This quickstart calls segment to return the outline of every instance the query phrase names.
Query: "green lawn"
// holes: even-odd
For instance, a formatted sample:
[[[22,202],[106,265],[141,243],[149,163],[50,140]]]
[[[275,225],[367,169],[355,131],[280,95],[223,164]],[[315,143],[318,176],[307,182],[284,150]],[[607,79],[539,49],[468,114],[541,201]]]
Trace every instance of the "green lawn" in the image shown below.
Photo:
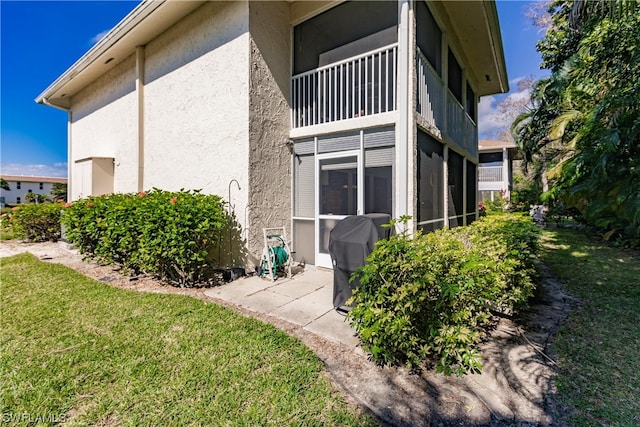
[[[2,413],[5,421],[12,416],[26,424],[30,421],[66,421],[73,425],[371,425],[374,421],[346,403],[331,385],[321,363],[310,350],[297,340],[270,326],[241,316],[217,305],[182,296],[141,293],[116,289],[85,277],[63,266],[43,263],[27,254],[2,259],[1,275],[0,366]]]
[[[612,247],[599,242],[579,231],[566,229],[546,229],[543,234],[543,259],[557,275],[567,283],[569,293],[580,300],[561,329],[552,346],[560,357],[560,373],[557,379],[557,386],[564,401],[578,410],[571,420],[577,426],[603,425],[640,426],[640,255],[631,251]]]

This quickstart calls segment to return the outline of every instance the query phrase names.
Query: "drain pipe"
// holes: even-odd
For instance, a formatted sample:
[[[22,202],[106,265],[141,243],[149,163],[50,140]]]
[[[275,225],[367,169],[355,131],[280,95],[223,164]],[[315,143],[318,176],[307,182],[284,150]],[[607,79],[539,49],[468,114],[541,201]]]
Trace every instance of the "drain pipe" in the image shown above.
[[[144,106],[145,58],[145,46],[136,46],[136,83],[137,105],[137,123],[138,131],[137,135],[138,143],[138,172],[137,176],[138,186],[138,192],[144,191],[144,134]]]

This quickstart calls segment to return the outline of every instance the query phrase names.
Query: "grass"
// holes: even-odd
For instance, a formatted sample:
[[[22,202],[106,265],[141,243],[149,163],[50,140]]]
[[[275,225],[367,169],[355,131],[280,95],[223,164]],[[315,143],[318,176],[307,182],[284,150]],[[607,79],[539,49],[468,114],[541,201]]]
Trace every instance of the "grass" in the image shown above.
[[[640,255],[631,251],[612,247],[597,241],[580,231],[565,229],[548,229],[543,232],[543,259],[558,276],[566,282],[570,294],[580,300],[555,339],[553,346],[559,357],[561,369],[556,381],[559,392],[565,401],[576,409],[570,421],[576,426],[606,425],[633,426],[640,425],[640,302]]]
[[[374,425],[375,421],[346,404],[330,383],[320,360],[299,341],[268,325],[241,316],[220,306],[184,296],[141,293],[117,289],[85,277],[63,266],[42,263],[29,254],[2,259],[0,282],[1,299],[0,344],[1,405],[4,421],[11,417],[23,426],[40,420],[49,425],[61,420],[74,425]]]

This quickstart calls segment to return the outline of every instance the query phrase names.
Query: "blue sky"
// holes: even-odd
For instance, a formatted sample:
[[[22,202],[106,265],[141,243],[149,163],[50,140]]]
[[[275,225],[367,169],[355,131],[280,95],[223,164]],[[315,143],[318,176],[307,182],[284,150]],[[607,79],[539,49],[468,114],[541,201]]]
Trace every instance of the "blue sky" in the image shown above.
[[[67,148],[67,114],[62,111],[36,104],[33,99],[38,95],[92,46],[108,30],[114,26],[136,6],[137,1],[12,1],[0,0],[0,7],[0,127],[0,170],[2,174],[52,176],[66,176]],[[546,74],[539,70],[540,57],[535,48],[535,43],[542,35],[524,15],[529,3],[525,1],[497,1],[499,15],[509,78],[514,88],[519,78],[530,76],[538,78]],[[493,127],[500,125],[500,118],[495,115],[496,103],[504,96],[527,96],[513,92],[507,95],[483,98],[479,106],[480,138]]]

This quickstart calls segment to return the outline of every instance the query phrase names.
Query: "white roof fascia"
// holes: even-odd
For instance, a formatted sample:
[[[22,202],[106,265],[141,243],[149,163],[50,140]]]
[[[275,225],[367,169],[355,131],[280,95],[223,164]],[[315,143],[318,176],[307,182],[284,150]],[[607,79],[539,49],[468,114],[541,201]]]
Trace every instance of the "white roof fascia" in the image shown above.
[[[106,66],[104,62],[98,63],[99,58],[109,57],[110,52],[119,48],[134,51],[136,46],[121,46],[124,38],[130,36],[131,41],[138,45],[145,44],[178,20],[201,5],[204,1],[160,0],[144,0],[137,6],[99,41],[40,94],[34,100],[39,103],[67,110],[70,106],[69,98],[76,92],[86,85],[79,82],[74,82],[78,77],[94,68],[101,68],[94,73],[101,75],[109,69],[125,58],[121,57]],[[71,83],[76,83],[80,85],[72,87],[74,93],[66,93],[62,90],[68,88]],[[153,19],[147,19],[154,13]]]

